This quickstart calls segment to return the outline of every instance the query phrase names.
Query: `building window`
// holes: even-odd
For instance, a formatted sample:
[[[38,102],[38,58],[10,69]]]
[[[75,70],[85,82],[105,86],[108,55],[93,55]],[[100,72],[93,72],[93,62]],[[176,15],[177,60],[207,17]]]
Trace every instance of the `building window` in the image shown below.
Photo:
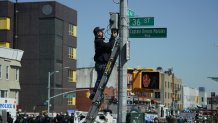
[[[76,98],[74,97],[72,98],[68,98],[68,105],[76,105]]]
[[[7,90],[0,90],[0,94],[1,98],[7,98]]]
[[[6,66],[6,80],[9,80],[9,66]]]
[[[10,18],[4,17],[0,17],[0,30],[10,30]]]
[[[16,68],[16,81],[20,80],[19,79],[19,70],[20,69]]]
[[[68,57],[71,59],[76,59],[76,49],[71,47],[68,47]]]
[[[70,36],[76,37],[77,30],[76,26],[75,26],[71,24],[69,24],[69,35],[72,35]]]
[[[2,65],[0,65],[0,80],[2,77]]]
[[[3,47],[10,48],[10,43],[6,42],[0,42],[0,47]]]
[[[167,82],[165,80],[165,88],[167,88]]]
[[[204,102],[204,97],[201,97],[201,101]]]
[[[72,70],[68,70],[68,78],[70,82],[76,82],[76,71]]]

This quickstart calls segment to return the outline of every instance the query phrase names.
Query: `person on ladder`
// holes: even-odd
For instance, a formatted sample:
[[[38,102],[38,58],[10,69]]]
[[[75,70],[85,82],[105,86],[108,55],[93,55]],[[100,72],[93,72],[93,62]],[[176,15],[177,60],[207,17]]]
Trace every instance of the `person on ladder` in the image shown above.
[[[109,42],[105,42],[105,39],[103,35],[104,28],[96,27],[95,27],[93,31],[95,37],[94,41],[95,51],[94,59],[95,63],[95,69],[97,73],[97,80],[96,80],[94,88],[92,92],[89,97],[92,100],[94,97],[97,90],[102,77],[107,63],[110,57],[115,40],[115,39],[117,36],[118,35],[117,30],[111,30],[111,38],[110,36]]]

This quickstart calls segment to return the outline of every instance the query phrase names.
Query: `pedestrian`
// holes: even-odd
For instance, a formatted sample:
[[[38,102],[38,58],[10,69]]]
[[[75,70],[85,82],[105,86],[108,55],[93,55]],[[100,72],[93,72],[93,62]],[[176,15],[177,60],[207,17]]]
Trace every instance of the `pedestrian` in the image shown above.
[[[113,47],[115,42],[115,39],[117,36],[118,35],[117,30],[112,30],[111,32],[111,36],[109,40],[109,42],[105,42],[105,37],[104,39],[103,32],[104,28],[96,27],[95,27],[93,31],[95,38],[94,42],[95,46],[95,53],[94,57],[95,65],[95,69],[97,73],[97,79],[95,83],[94,89],[93,89],[92,93],[89,98],[92,100],[94,97],[101,80],[103,74],[107,63],[110,57],[112,50]]]
[[[71,115],[69,119],[70,123],[74,123],[74,113],[71,113]]]
[[[7,113],[7,122],[9,123],[13,123],[13,118],[12,118],[10,113],[8,111]]]
[[[154,119],[154,123],[159,123],[159,120],[156,116]]]
[[[2,116],[0,114],[0,123],[2,123]]]

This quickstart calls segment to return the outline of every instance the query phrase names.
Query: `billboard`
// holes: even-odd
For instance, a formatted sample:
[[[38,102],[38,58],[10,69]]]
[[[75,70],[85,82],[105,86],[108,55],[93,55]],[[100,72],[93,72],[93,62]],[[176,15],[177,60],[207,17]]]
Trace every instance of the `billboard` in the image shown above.
[[[141,79],[141,88],[152,89],[159,89],[159,88],[160,82],[159,84],[160,80],[160,77],[159,72],[142,72]]]

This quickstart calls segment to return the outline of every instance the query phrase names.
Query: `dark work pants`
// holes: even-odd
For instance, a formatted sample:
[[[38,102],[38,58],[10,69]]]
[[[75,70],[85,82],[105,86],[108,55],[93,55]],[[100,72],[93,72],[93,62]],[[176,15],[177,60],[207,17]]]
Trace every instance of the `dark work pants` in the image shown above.
[[[106,65],[106,64],[99,63],[95,63],[95,69],[97,73],[97,79],[95,83],[95,85],[93,90],[94,94],[97,90],[99,85],[104,72]]]

